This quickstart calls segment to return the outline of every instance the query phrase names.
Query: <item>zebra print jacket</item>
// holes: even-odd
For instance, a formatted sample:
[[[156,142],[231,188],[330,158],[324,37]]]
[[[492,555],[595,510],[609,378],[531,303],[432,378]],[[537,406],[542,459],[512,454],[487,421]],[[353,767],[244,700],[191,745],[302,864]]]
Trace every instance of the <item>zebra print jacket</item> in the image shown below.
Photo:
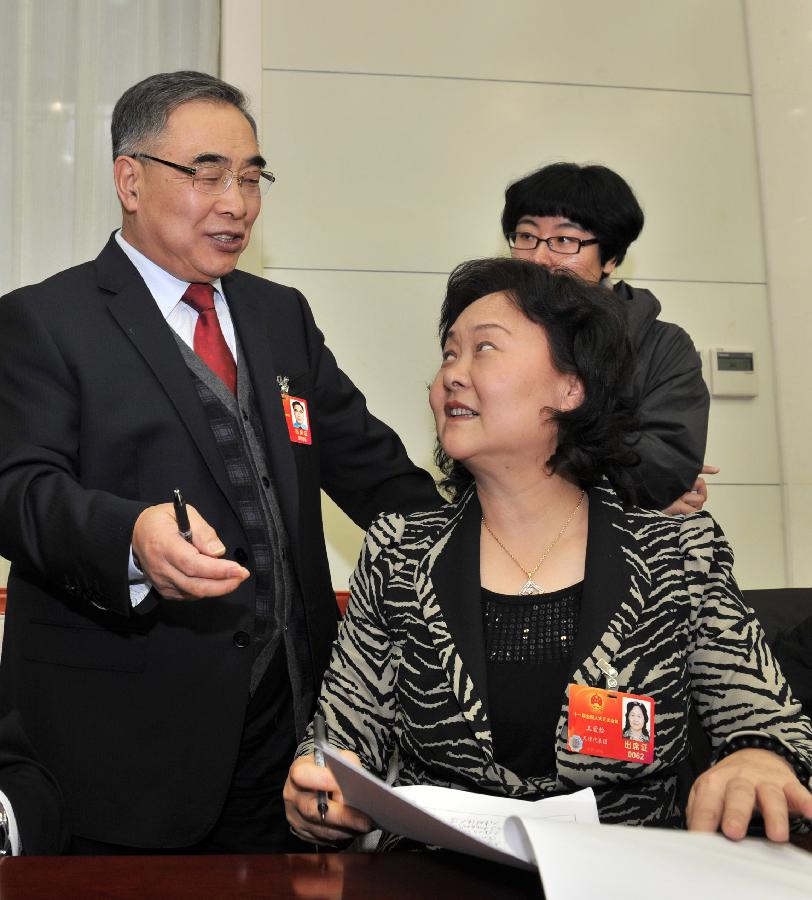
[[[332,745],[358,752],[364,767],[385,779],[394,759],[397,784],[434,784],[530,800],[592,786],[602,822],[678,825],[677,770],[689,752],[687,725],[689,709],[695,707],[717,755],[730,738],[745,733],[767,734],[781,743],[809,768],[812,763],[812,726],[793,699],[753,614],[746,608],[732,574],[733,555],[720,529],[707,512],[676,519],[640,509],[624,510],[611,490],[603,487],[590,490],[587,554],[579,627],[573,651],[570,682],[605,687],[604,660],[617,670],[618,690],[652,697],[655,701],[656,731],[654,761],[648,764],[581,755],[567,749],[568,696],[563,694],[555,741],[556,771],[529,778],[520,777],[494,759],[485,684],[486,667],[480,608],[479,545],[481,510],[473,487],[458,502],[431,513],[382,516],[370,527],[352,583],[351,598],[321,691],[319,705],[326,718]],[[544,684],[527,684],[527,707],[531,715],[533,695],[545,690]],[[306,739],[298,753],[312,752],[312,742]]]

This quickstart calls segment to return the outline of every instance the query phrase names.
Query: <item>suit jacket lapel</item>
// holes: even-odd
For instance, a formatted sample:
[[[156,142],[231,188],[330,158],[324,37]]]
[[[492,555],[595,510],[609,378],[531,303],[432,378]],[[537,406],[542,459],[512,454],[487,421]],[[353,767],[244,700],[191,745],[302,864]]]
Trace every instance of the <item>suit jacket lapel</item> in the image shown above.
[[[428,574],[433,591],[424,603],[424,613],[464,715],[481,741],[483,732],[488,732],[486,664],[481,609],[480,557],[479,553],[481,510],[476,493],[473,489],[462,502],[460,511],[434,549],[435,561]]]
[[[143,358],[169,397],[211,472],[216,483],[237,514],[223,462],[195,387],[173,337],[170,329],[136,269],[112,238],[96,260],[99,286],[111,295],[107,302],[111,313]]]
[[[646,598],[650,585],[646,572],[635,566],[634,560],[639,558],[634,537],[630,534],[618,500],[610,490],[599,488],[589,491],[589,518],[586,563],[578,633],[575,642],[572,659],[575,675],[582,674],[583,663],[593,657],[605,659],[609,663],[621,639],[632,630],[639,616],[640,604],[630,602],[635,588]],[[590,664],[591,678],[602,677]]]

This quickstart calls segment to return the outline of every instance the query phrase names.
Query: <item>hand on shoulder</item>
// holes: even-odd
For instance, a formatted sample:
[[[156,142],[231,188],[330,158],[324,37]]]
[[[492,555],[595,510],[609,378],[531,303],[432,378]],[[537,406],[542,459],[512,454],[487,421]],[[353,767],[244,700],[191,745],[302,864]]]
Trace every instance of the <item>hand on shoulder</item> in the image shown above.
[[[696,480],[691,490],[683,494],[661,512],[667,515],[688,515],[702,510],[708,498],[708,489],[706,481],[701,475],[710,474],[718,474],[720,470],[717,466],[703,465],[700,476]]]

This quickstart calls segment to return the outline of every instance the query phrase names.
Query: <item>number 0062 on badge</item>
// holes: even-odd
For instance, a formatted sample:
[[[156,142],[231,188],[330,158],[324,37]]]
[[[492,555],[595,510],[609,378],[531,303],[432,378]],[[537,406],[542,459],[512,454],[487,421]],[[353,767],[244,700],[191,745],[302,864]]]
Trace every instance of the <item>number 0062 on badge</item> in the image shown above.
[[[568,702],[569,708],[567,746],[570,751],[586,755],[611,758],[631,762],[652,763],[654,755],[654,700],[648,697],[571,683],[568,687]]]

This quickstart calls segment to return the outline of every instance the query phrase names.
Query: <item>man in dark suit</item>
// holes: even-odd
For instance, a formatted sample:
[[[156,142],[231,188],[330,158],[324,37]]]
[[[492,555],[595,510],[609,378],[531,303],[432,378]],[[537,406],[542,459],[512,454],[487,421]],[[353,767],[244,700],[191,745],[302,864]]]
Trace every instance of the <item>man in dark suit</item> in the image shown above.
[[[363,528],[382,510],[406,510],[440,504],[429,475],[412,465],[395,433],[368,413],[364,398],[338,367],[299,292],[234,270],[260,209],[261,195],[273,180],[257,145],[256,128],[240,91],[206,74],[183,72],[152,76],[125,92],[112,113],[115,182],[124,222],[95,260],[5,296],[0,308],[0,553],[12,561],[0,689],[3,704],[20,707],[38,757],[53,771],[65,795],[75,853],[184,848],[202,852],[267,852],[291,847],[280,795],[296,740],[307,723],[336,629],[336,608],[326,557],[320,508],[322,488]],[[181,488],[189,504],[190,538],[182,537],[170,499]],[[310,428],[304,438],[289,425],[293,399],[303,404]]]

